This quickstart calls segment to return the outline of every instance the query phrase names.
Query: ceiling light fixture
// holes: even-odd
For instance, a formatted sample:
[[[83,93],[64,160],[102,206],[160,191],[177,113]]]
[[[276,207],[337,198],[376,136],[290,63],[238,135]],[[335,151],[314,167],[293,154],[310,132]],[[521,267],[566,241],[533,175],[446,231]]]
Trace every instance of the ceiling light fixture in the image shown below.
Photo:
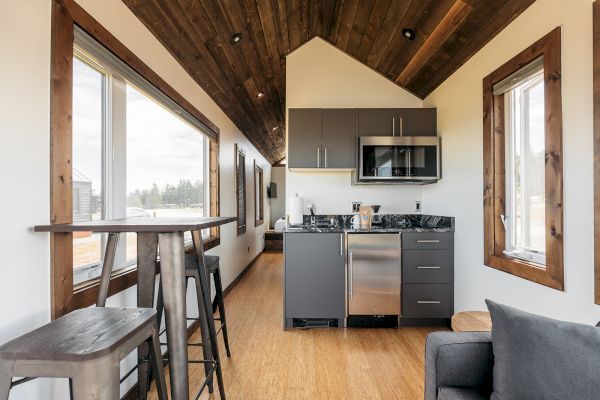
[[[257,96],[258,98],[262,98],[264,95],[264,93],[262,92],[258,92]]]
[[[402,30],[402,34],[404,37],[405,38],[409,40],[414,40],[416,36],[415,31],[411,29],[407,28],[405,28]]]
[[[236,33],[232,35],[230,39],[230,43],[233,45],[236,45],[240,43],[242,39],[242,34],[240,33]]]

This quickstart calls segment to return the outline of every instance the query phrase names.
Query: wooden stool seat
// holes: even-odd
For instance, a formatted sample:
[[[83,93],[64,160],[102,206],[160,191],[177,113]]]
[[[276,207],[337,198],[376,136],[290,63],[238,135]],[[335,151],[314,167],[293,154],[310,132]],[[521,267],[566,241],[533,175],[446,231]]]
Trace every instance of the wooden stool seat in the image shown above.
[[[119,366],[122,359],[144,342],[149,344],[153,369],[159,372],[155,374],[160,399],[166,399],[166,388],[157,331],[156,310],[140,308],[105,308],[101,307],[77,310],[9,342],[0,347],[0,399],[7,399],[12,383],[12,377],[60,377],[72,379],[71,393],[75,399],[118,399],[120,378]]]
[[[79,310],[51,322],[12,341],[0,347],[0,359],[13,359],[51,361],[84,361],[102,357],[115,351],[131,336],[136,334],[155,318],[156,312],[152,309],[138,309],[89,308]]]
[[[491,318],[489,312],[483,311],[463,311],[453,315],[451,319],[451,326],[453,331],[458,332],[476,332],[491,331],[492,327]]]

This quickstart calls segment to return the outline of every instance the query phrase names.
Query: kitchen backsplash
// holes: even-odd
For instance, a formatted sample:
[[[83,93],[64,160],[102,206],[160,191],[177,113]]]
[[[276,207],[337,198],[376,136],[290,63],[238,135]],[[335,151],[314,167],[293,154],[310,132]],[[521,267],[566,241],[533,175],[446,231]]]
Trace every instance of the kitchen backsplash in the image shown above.
[[[380,226],[383,228],[407,228],[411,227],[430,228],[455,228],[455,218],[453,217],[416,214],[380,214],[381,218],[381,222]],[[348,214],[344,215],[316,215],[316,221],[320,222],[329,221],[333,218],[334,224],[341,228],[350,228],[352,224],[352,218],[357,214]],[[303,224],[310,224],[311,215],[303,215]]]

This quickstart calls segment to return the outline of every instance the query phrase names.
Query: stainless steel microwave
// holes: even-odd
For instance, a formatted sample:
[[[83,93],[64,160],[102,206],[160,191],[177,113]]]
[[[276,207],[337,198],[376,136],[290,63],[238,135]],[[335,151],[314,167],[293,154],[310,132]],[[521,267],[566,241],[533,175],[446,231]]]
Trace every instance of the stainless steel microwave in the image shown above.
[[[359,138],[359,160],[358,183],[405,183],[422,184],[435,183],[441,178],[440,147],[440,138],[436,136],[364,136]]]

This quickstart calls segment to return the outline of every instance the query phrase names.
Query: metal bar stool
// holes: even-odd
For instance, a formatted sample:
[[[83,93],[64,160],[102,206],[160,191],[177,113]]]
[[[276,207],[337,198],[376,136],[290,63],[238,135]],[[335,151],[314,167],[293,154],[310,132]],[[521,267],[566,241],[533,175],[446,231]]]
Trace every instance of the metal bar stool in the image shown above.
[[[215,367],[211,365],[212,353],[209,336],[208,327],[204,322],[206,319],[203,303],[200,278],[200,271],[195,254],[187,254],[185,257],[185,264],[186,288],[190,279],[193,279],[195,283],[197,300],[199,307],[199,317],[187,317],[187,321],[199,321],[200,325],[201,342],[192,343],[188,343],[188,346],[202,346],[204,360],[190,360],[190,363],[203,363],[205,366],[205,374],[206,378],[199,389],[198,396],[207,385],[210,393],[213,393],[213,382],[212,375]],[[216,333],[222,332],[226,351],[227,357],[231,357],[227,333],[226,321],[219,264],[219,256],[214,256],[204,255],[208,277],[212,275],[215,283],[216,293],[214,311],[215,305],[219,312],[219,318],[214,318],[215,321],[219,321],[220,325]],[[157,312],[159,325],[160,325],[164,308],[162,300],[162,288],[160,284],[157,301]],[[208,290],[207,297],[211,299],[210,286],[208,284]],[[163,334],[163,330],[158,334]]]
[[[120,395],[120,361],[142,343],[148,343],[159,399],[167,400],[164,371],[162,365],[155,310],[144,308],[106,308],[100,307],[77,310],[7,343],[0,347],[0,400],[7,400],[11,387],[38,377],[69,378],[72,400],[118,400]],[[12,381],[12,377],[26,377],[17,381]]]

